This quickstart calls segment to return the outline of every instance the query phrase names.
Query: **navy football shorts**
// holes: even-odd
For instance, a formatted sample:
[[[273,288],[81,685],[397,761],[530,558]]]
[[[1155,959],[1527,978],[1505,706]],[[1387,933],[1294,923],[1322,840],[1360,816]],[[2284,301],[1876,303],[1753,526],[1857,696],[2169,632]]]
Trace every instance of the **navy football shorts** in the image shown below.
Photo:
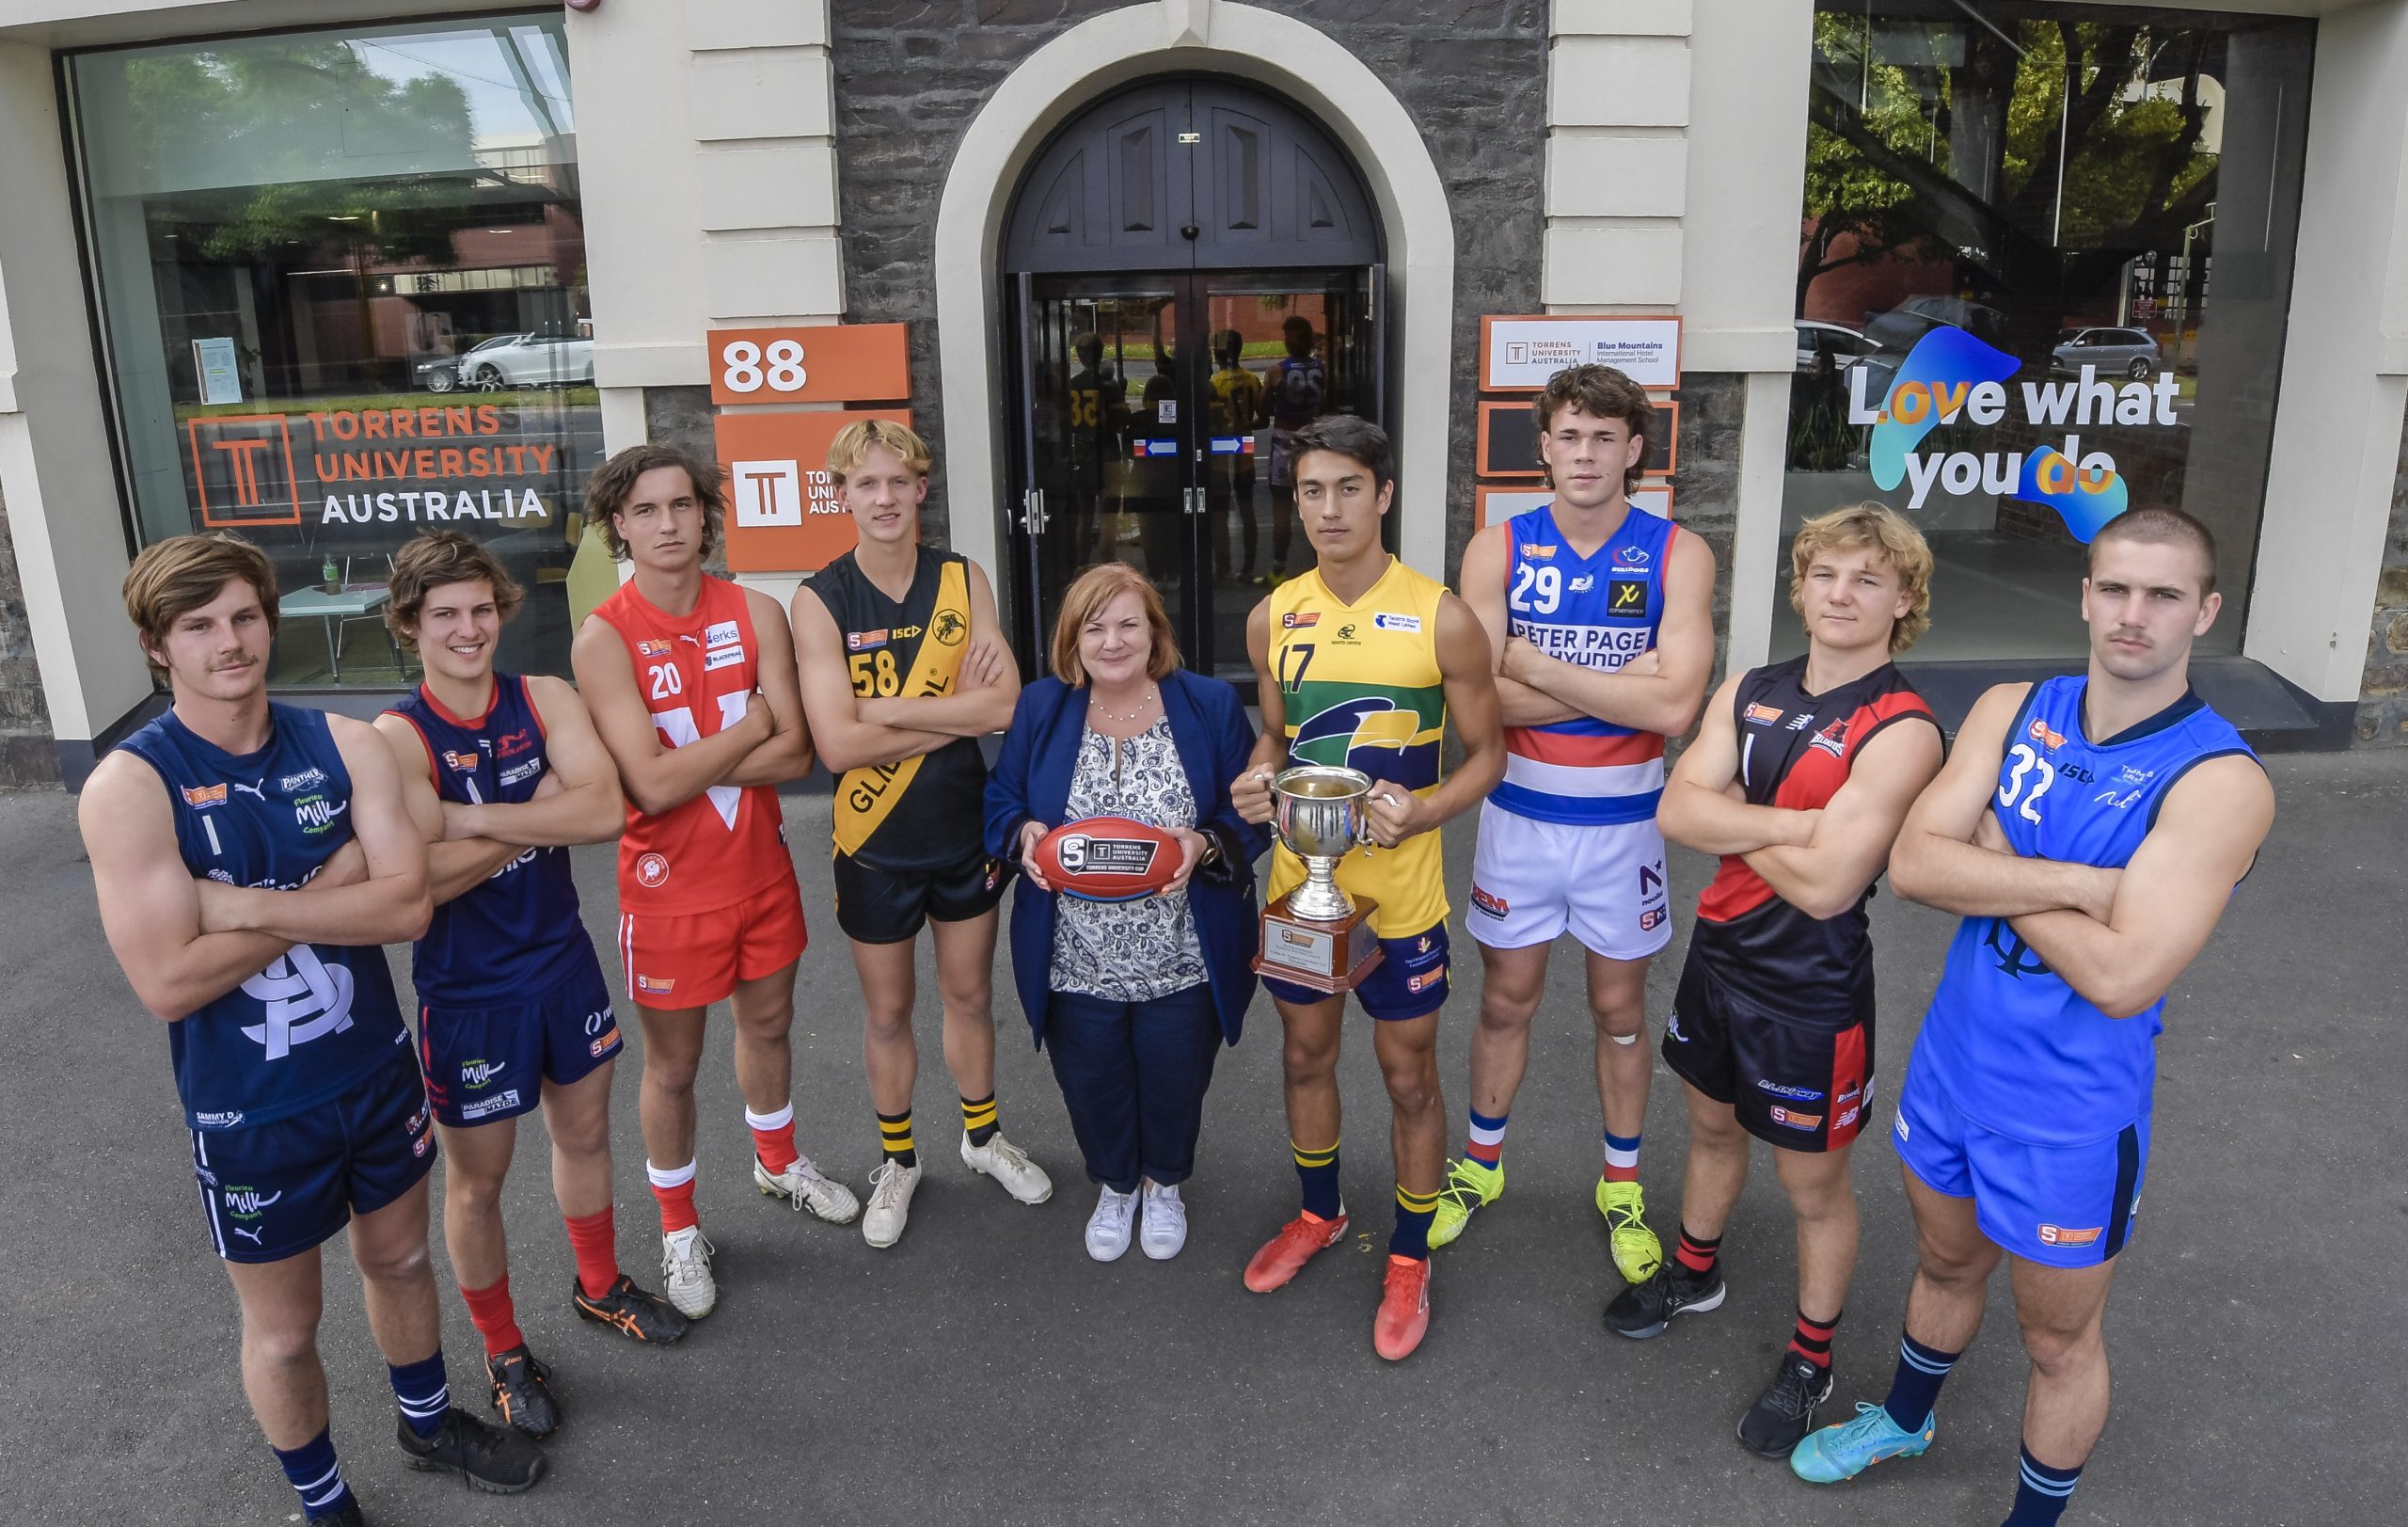
[[[589,941],[570,974],[550,991],[530,1001],[471,1008],[422,1005],[420,1045],[427,1093],[438,1121],[448,1127],[461,1127],[515,1117],[538,1107],[545,1081],[562,1087],[577,1082],[616,1056],[624,1046],[601,968]]]
[[[1353,992],[1368,1015],[1382,1021],[1410,1021],[1438,1010],[1448,998],[1450,944],[1447,924],[1443,921],[1421,933],[1379,941],[1385,957]],[[1330,994],[1265,976],[1261,984],[1276,999],[1298,1007],[1327,1001]]]
[[[392,1203],[423,1180],[436,1159],[436,1144],[418,1063],[398,1046],[391,1059],[345,1094],[287,1118],[236,1129],[193,1132],[194,1167],[214,1249],[225,1261],[272,1264],[310,1249],[342,1231],[354,1214],[369,1214]]]

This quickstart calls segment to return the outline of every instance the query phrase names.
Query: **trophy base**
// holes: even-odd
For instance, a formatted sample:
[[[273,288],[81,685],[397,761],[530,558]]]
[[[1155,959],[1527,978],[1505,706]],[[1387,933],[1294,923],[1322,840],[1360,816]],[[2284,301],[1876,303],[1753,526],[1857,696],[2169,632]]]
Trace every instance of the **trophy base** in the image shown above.
[[[1261,942],[1252,968],[1257,974],[1332,995],[1353,990],[1385,957],[1370,920],[1377,902],[1359,899],[1348,916],[1335,920],[1300,917],[1288,911],[1290,898],[1284,897],[1261,914]]]

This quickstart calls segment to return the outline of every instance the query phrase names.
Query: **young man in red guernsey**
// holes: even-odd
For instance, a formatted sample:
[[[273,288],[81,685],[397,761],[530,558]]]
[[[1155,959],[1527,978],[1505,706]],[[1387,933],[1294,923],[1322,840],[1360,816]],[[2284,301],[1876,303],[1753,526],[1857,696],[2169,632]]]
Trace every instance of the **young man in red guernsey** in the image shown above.
[[[1868,501],[1807,520],[1793,544],[1791,597],[1810,643],[1804,656],[1734,676],[1719,688],[1663,794],[1657,817],[1666,837],[1722,858],[1717,876],[1703,895],[1661,1053],[1685,1084],[1690,1131],[1675,1255],[1650,1278],[1625,1289],[1606,1307],[1605,1324],[1624,1337],[1653,1338],[1677,1316],[1718,1309],[1725,1297],[1718,1248],[1748,1174],[1751,1135],[1767,1142],[1797,1220],[1797,1324],[1771,1382],[1737,1425],[1740,1443],[1761,1456],[1786,1457],[1812,1427],[1815,1408],[1832,1390],[1830,1345],[1852,1274],[1860,1233],[1849,1164],[1874,1090],[1875,986],[1865,906],[1910,806],[1941,767],[1942,739],[1930,709],[1892,662],[1927,628],[1932,554],[1916,527],[1887,506]]]
[[[619,856],[620,960],[646,1040],[639,1111],[663,1227],[665,1293],[683,1313],[697,1319],[712,1311],[717,1292],[693,1202],[695,1117],[692,1094],[708,1004],[728,999],[736,1021],[735,1069],[755,1143],[754,1181],[761,1190],[837,1224],[860,1213],[854,1194],[819,1173],[794,1146],[789,1040],[796,965],[807,938],[775,785],[806,773],[813,764],[785,616],[775,601],[702,570],[717,541],[723,505],[716,471],[676,447],[650,443],[618,453],[590,481],[585,510],[614,555],[633,563],[633,578],[589,617],[574,641],[574,670],[601,738],[617,764],[628,808]]]
[[[555,677],[498,673],[493,665],[502,628],[524,596],[490,548],[454,531],[418,535],[396,554],[387,625],[424,663],[423,683],[375,722],[397,760],[409,810],[427,839],[435,919],[413,949],[413,981],[420,1010],[420,1049],[428,1094],[447,1158],[444,1230],[454,1275],[484,1346],[493,1403],[507,1422],[531,1437],[547,1437],[562,1421],[547,1365],[532,1354],[515,1316],[499,1199],[515,1150],[518,1117],[541,1107],[550,1141],[551,1182],[578,1263],[571,1300],[579,1316],[644,1342],[673,1343],[686,1334],[687,1317],[622,1273],[616,1259],[609,1105],[621,1039],[599,961],[581,917],[567,847],[615,840],[625,822],[617,774],[574,687]]]

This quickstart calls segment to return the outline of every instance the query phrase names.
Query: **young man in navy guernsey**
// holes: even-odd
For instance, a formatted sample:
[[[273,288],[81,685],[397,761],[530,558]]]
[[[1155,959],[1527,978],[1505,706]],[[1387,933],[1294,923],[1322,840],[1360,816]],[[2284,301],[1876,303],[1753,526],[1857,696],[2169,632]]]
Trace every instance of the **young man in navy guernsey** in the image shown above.
[[[2091,634],[2087,675],[1991,689],[1967,717],[1949,764],[1910,812],[1892,856],[1892,882],[1898,894],[1963,916],[1906,1073],[1893,1131],[1920,1242],[1899,1363],[1888,1397],[1846,1424],[1810,1434],[1790,1458],[1799,1477],[1826,1484],[1930,1446],[1941,1384],[1979,1327],[1988,1280],[2004,1253],[2030,1372],[2013,1527],[2056,1522],[2107,1418],[2110,1379],[2100,1324],[2117,1254],[2126,1246],[2141,1198],[2149,1141],[2156,1040],[2167,990],[2203,947],[2272,824],[2271,785],[2238,732],[2189,689],[2190,646],[2217,618],[2216,553],[2210,533],[2180,510],[2143,507],[2111,519],[2092,542],[2081,605]]]
[[[1503,1141],[1554,944],[1568,931],[1583,947],[1603,1128],[1603,1162],[1594,1193],[1615,1267],[1627,1282],[1644,1283],[1662,1263],[1661,1243],[1647,1222],[1638,1163],[1654,1059],[1643,1045],[1646,975],[1672,933],[1663,840],[1655,821],[1667,739],[1688,731],[1705,693],[1712,667],[1715,559],[1703,540],[1630,504],[1657,416],[1644,390],[1613,368],[1585,364],[1556,374],[1533,406],[1554,501],[1479,533],[1465,552],[1460,586],[1495,646],[1507,755],[1503,780],[1481,808],[1466,925],[1480,946],[1484,973],[1481,1014],[1470,1046],[1470,1107],[1465,1156],[1451,1165],[1430,1237],[1434,1246],[1453,1241],[1474,1213],[1504,1193]]]
[[[411,1468],[461,1474],[479,1488],[514,1493],[537,1482],[545,1458],[530,1441],[451,1406],[439,1345],[440,1315],[428,1251],[427,1174],[435,1153],[422,1086],[380,944],[422,934],[431,915],[425,858],[387,746],[366,724],[268,701],[265,680],[278,611],[274,570],[258,549],[229,535],[182,535],[146,548],[126,575],[123,598],[147,660],[171,683],[172,707],[103,758],[82,793],[78,811],[107,939],[141,1005],[166,1023],[205,1224],[241,1302],[243,1387],[267,1440],[311,1520],[362,1520],[335,1456],[316,1335],[324,1296],[320,1246],[348,1225],[372,1333],[389,1366],[401,1446]]]
[[[427,1090],[446,1154],[445,1237],[456,1279],[484,1344],[493,1403],[510,1424],[532,1438],[549,1435],[562,1420],[546,1365],[532,1356],[515,1320],[499,1204],[521,1116],[542,1106],[551,1145],[551,1180],[578,1265],[570,1300],[579,1315],[643,1342],[672,1343],[686,1333],[686,1317],[623,1274],[616,1258],[608,1115],[615,1059],[623,1045],[596,953],[581,919],[566,846],[616,839],[625,811],[615,769],[574,688],[558,678],[496,673],[495,648],[524,594],[488,548],[455,532],[417,536],[397,553],[385,616],[396,638],[421,657],[424,682],[375,723],[395,753],[410,811],[427,839],[435,919],[414,949],[413,980],[421,1010],[420,1042]]]
[[[1687,1087],[1688,1148],[1675,1255],[1649,1280],[1625,1289],[1606,1307],[1605,1324],[1624,1337],[1655,1337],[1676,1316],[1716,1310],[1724,1300],[1719,1246],[1748,1175],[1751,1135],[1768,1142],[1798,1224],[1798,1322],[1770,1385],[1738,1423],[1740,1442],[1762,1456],[1787,1456],[1831,1390],[1831,1345],[1858,1252],[1858,1217],[1849,1163],[1874,1092],[1875,988],[1865,905],[1908,811],[1941,766],[1943,740],[1930,710],[1892,661],[1927,628],[1932,553],[1911,522],[1880,503],[1859,503],[1807,521],[1793,543],[1791,597],[1810,643],[1804,656],[1734,676],[1719,688],[1665,791],[1657,817],[1667,838],[1721,857],[1718,874],[1703,895],[1661,1054]]]

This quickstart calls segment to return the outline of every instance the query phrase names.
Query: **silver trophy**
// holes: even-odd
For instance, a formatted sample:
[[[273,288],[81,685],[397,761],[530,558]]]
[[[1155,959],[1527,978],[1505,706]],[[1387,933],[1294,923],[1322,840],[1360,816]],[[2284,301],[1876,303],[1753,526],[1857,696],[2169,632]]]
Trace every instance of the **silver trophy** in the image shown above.
[[[1271,782],[1275,830],[1279,839],[1306,867],[1307,879],[1284,899],[1288,915],[1316,921],[1342,921],[1354,915],[1354,904],[1333,877],[1339,861],[1360,843],[1370,841],[1365,830],[1364,804],[1374,783],[1369,775],[1349,768],[1304,764],[1281,771]]]

